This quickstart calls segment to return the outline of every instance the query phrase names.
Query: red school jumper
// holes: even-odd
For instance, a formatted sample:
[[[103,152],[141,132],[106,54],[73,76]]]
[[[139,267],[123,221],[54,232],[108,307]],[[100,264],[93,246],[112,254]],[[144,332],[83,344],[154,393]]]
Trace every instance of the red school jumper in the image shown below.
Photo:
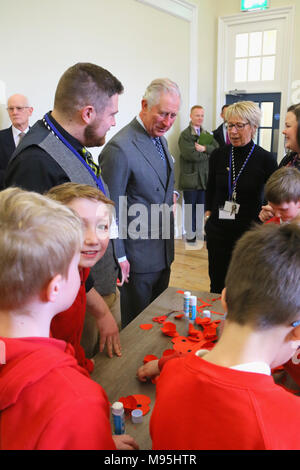
[[[156,386],[156,400],[150,423],[150,431],[154,450],[249,450],[300,449],[300,435],[299,431],[300,413],[300,399],[274,383],[272,376],[256,373],[241,371],[223,367],[210,363],[192,353],[184,357],[170,360],[164,365]]]
[[[86,290],[85,283],[89,275],[90,269],[88,268],[80,268],[79,271],[80,272],[81,284],[75,301],[69,309],[56,315],[52,320],[50,329],[52,337],[63,340],[72,345],[75,351],[75,356],[80,366],[84,367],[90,374],[93,371],[94,365],[92,361],[85,356],[85,352],[80,343],[83,331],[86,308]]]
[[[107,397],[102,387],[90,379],[86,371],[80,367],[72,354],[72,348],[64,342],[53,338],[0,338],[5,344],[6,364],[0,365],[0,450],[93,450],[104,449],[115,450],[109,419],[109,405]]]

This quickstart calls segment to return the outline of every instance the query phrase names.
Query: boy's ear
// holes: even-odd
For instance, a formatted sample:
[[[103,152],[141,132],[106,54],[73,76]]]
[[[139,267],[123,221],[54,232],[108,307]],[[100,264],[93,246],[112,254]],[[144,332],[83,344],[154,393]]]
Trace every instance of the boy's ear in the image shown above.
[[[300,346],[300,325],[299,325],[295,327],[294,327],[290,333],[289,332],[288,338],[291,342],[291,345],[294,350],[297,350]]]
[[[45,300],[48,302],[55,302],[60,291],[62,276],[61,274],[57,274],[50,280],[45,288]]]
[[[227,313],[228,308],[227,310],[226,294],[226,288],[223,288],[221,296],[221,303],[223,308],[226,313]]]

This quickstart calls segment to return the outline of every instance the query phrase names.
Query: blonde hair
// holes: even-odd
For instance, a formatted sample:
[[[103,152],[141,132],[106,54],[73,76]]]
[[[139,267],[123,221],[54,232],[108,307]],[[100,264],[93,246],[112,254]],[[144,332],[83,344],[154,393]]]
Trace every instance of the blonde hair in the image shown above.
[[[231,117],[237,117],[242,119],[248,121],[251,127],[256,131],[260,125],[261,119],[261,111],[258,105],[251,101],[242,101],[234,103],[227,108],[225,114],[225,118],[227,122],[230,121]]]
[[[51,188],[45,195],[51,199],[66,205],[70,204],[73,200],[78,199],[84,199],[95,200],[102,203],[106,204],[109,211],[109,223],[111,223],[115,212],[114,209],[115,204],[103,194],[103,192],[97,188],[89,185],[71,182],[65,183]]]
[[[15,309],[25,304],[32,298],[38,294],[57,273],[66,278],[71,260],[80,249],[82,242],[82,226],[80,218],[73,213],[70,209],[37,193],[25,191],[18,188],[8,188],[0,193],[0,309]]]
[[[104,195],[102,191],[94,187],[89,185],[76,183],[72,182],[68,182],[51,188],[45,195],[50,198],[61,203],[66,205],[75,199],[79,198],[86,199],[94,199],[101,202],[114,206],[114,202],[109,199]]]

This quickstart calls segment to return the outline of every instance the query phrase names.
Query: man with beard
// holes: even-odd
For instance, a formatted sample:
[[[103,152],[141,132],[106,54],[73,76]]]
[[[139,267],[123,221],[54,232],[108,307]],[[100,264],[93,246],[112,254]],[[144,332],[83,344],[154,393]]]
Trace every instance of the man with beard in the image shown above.
[[[28,190],[44,193],[54,186],[70,181],[97,187],[107,195],[106,186],[101,178],[99,168],[94,162],[86,147],[102,146],[105,142],[105,136],[110,127],[115,125],[115,116],[118,111],[118,97],[123,91],[123,87],[119,80],[108,71],[94,64],[88,63],[78,63],[68,69],[62,76],[58,84],[55,95],[53,111],[49,112],[31,128],[15,151],[9,163],[5,178],[5,187],[12,186],[18,186]],[[102,259],[93,267],[94,286],[104,299],[111,310],[118,309],[118,299],[116,285],[119,267],[114,254],[113,245],[111,241]],[[106,331],[108,341],[112,339],[110,331]],[[120,316],[120,312],[116,312],[115,317]]]

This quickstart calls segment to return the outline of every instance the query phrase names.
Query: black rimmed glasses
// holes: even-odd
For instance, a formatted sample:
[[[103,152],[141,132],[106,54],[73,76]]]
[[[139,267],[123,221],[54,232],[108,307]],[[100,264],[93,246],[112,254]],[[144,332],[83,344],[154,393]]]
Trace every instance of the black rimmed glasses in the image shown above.
[[[234,128],[238,131],[240,131],[244,129],[246,125],[250,125],[250,123],[248,122],[244,123],[235,123],[237,124],[230,123],[226,123],[226,126],[227,130],[232,130]]]

